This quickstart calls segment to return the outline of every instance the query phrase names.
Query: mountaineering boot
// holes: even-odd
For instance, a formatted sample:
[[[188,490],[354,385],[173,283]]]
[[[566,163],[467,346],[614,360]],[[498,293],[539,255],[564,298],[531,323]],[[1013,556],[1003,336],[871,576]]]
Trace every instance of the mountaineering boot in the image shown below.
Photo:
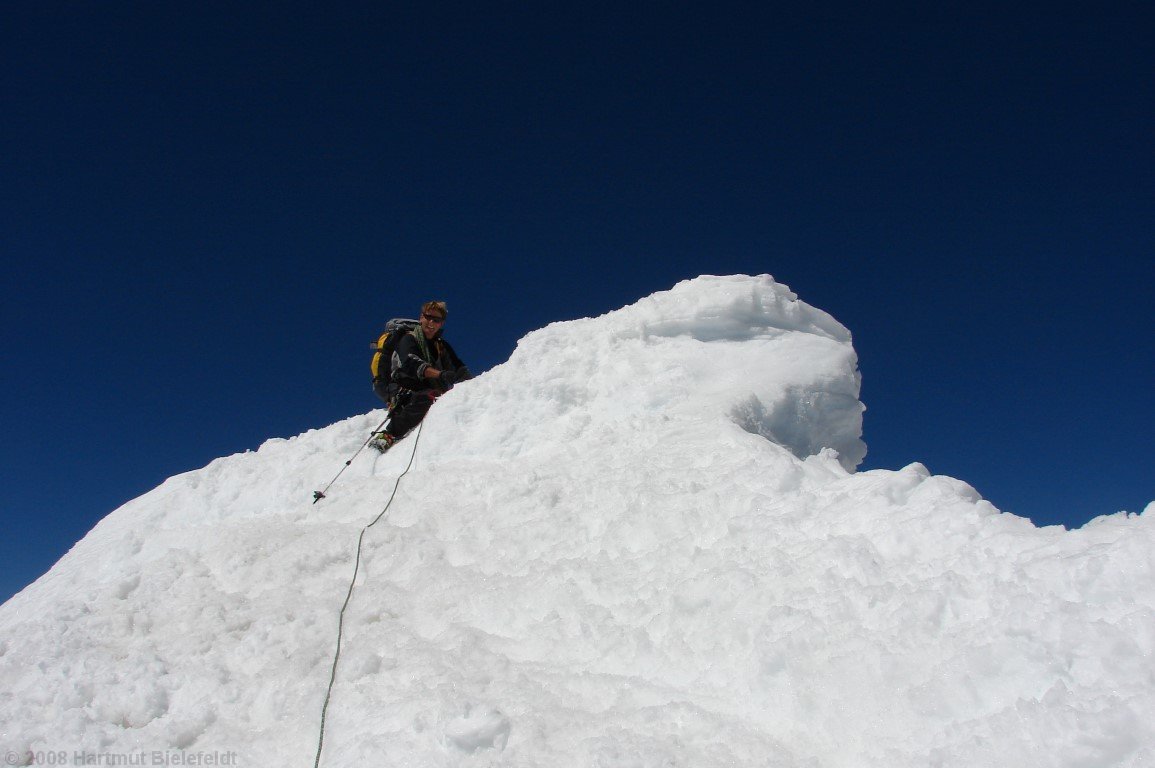
[[[373,433],[369,445],[381,453],[388,451],[396,441],[395,437],[384,431]]]

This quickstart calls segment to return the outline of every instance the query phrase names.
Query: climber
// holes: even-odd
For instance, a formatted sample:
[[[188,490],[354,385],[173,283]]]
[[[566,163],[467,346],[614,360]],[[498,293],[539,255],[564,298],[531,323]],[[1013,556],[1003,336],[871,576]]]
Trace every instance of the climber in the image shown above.
[[[387,346],[383,335],[379,354],[388,354],[388,377],[382,376],[375,365],[374,390],[388,405],[390,417],[386,428],[374,434],[370,444],[383,453],[421,422],[434,401],[457,383],[470,379],[472,375],[447,341],[441,337],[447,314],[446,302],[430,301],[423,304],[418,325],[408,330],[395,331],[394,341]]]

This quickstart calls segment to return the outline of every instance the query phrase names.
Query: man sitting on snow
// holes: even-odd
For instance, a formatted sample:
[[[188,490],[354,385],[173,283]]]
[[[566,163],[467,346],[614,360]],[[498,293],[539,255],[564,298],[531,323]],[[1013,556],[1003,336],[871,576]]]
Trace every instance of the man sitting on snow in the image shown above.
[[[418,327],[401,337],[391,357],[389,380],[383,387],[375,383],[374,391],[389,405],[390,419],[385,430],[374,434],[371,445],[383,453],[422,421],[432,404],[439,396],[453,387],[455,383],[469,379],[472,375],[442,335],[447,313],[446,302],[430,301],[423,304]]]

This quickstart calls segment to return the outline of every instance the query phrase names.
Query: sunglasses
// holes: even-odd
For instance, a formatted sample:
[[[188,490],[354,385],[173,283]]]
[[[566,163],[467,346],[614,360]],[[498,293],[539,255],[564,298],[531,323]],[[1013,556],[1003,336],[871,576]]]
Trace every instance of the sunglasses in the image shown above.
[[[422,314],[422,319],[435,323],[444,323],[445,317],[440,316],[436,316],[428,314]]]

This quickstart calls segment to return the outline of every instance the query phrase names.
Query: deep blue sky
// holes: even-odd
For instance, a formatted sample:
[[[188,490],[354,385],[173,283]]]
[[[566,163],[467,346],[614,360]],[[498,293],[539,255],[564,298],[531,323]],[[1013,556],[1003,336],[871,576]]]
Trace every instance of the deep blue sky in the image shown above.
[[[41,574],[106,513],[172,475],[378,406],[367,384],[368,344],[388,316],[411,314],[429,296],[450,302],[448,336],[476,372],[506,359],[520,336],[551,321],[599,314],[698,274],[769,273],[852,329],[862,371],[868,468],[899,468],[914,460],[967,481],[1003,510],[1067,526],[1155,500],[1155,337],[1151,315],[1155,245],[1155,32],[1148,4],[796,3],[137,3],[16,0],[0,9],[3,304],[1,600]]]

